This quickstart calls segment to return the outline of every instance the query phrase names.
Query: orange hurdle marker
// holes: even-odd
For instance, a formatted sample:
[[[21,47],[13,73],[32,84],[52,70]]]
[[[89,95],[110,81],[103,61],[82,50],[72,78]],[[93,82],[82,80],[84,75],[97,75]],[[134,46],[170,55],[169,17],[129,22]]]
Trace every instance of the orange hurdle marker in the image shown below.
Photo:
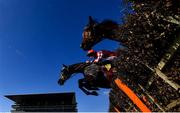
[[[121,113],[120,112],[115,106],[114,109],[117,113]]]
[[[115,82],[118,87],[132,100],[134,104],[136,104],[139,109],[143,112],[151,112],[151,110],[140,100],[132,90],[119,79],[117,79],[119,78],[115,79]]]

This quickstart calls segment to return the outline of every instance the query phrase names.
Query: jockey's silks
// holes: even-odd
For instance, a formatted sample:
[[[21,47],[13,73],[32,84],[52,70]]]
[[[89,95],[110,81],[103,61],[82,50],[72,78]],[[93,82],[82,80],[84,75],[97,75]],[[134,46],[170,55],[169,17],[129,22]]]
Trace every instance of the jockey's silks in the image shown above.
[[[111,68],[111,64],[106,64],[105,66],[108,72]]]

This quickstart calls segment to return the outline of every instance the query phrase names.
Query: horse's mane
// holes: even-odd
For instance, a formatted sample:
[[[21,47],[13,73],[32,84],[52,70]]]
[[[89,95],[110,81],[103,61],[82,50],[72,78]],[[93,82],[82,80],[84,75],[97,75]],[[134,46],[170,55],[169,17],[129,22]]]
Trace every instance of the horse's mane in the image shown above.
[[[103,20],[99,25],[100,26],[105,27],[109,29],[114,29],[118,28],[118,23],[112,20],[105,19],[107,20]]]
[[[107,20],[103,20],[101,23],[101,25],[118,25],[117,22],[116,22],[112,20],[106,19]]]
[[[70,67],[72,69],[78,70],[77,69],[85,67],[91,64],[89,63],[82,62],[74,64],[67,66]]]
[[[87,64],[84,62],[80,62],[78,63],[77,63],[69,65],[69,67],[74,67],[75,66]]]

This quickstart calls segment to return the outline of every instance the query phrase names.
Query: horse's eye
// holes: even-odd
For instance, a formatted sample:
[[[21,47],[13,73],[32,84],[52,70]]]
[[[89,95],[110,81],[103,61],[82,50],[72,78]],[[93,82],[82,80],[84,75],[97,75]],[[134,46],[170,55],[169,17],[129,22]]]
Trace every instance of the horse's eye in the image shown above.
[[[88,32],[88,36],[90,37],[91,36],[91,32]]]
[[[84,38],[91,38],[91,32],[86,32],[88,31],[85,32],[82,34]]]
[[[85,32],[81,35],[83,35],[83,38],[88,38],[88,32]]]

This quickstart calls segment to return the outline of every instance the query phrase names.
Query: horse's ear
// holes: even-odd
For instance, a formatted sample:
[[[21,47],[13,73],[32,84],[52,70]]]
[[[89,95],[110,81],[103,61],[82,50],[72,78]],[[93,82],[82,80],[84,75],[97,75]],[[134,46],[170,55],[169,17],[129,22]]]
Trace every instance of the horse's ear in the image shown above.
[[[93,16],[89,16],[89,23],[90,25],[94,23],[94,21],[92,17]]]
[[[63,67],[67,68],[68,67],[64,64],[63,63]]]

